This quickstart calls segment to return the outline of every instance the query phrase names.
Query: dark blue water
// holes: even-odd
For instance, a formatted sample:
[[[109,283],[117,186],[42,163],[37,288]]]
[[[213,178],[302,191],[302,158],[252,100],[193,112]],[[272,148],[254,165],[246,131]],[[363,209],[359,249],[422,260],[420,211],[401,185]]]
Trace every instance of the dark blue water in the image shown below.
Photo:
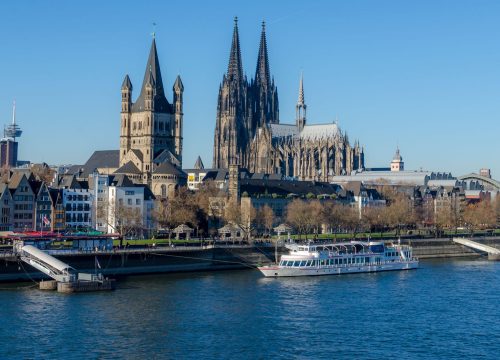
[[[421,268],[417,271],[320,277],[277,279],[263,279],[256,270],[136,277],[120,282],[118,291],[108,293],[92,293],[69,295],[33,290],[0,290],[0,358],[93,359],[171,359],[175,358],[222,359],[328,359],[339,358],[362,359],[500,359],[500,263],[480,260],[421,261]]]

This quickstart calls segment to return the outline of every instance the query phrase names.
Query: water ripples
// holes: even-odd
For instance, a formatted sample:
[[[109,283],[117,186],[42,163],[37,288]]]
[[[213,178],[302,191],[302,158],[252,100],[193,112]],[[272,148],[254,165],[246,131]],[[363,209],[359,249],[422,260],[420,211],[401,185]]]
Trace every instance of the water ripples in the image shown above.
[[[445,358],[449,359],[470,358],[495,359],[499,352],[499,323],[500,263],[477,260],[423,261],[418,271],[336,276],[272,279],[262,278],[257,271],[243,271],[136,277],[120,282],[118,291],[110,293],[77,294],[71,296],[50,292],[13,290],[0,292],[0,338],[3,358],[89,359],[142,358],[160,359],[183,358],[250,359],[289,358],[295,359],[348,358],[363,359],[386,358],[411,359]]]

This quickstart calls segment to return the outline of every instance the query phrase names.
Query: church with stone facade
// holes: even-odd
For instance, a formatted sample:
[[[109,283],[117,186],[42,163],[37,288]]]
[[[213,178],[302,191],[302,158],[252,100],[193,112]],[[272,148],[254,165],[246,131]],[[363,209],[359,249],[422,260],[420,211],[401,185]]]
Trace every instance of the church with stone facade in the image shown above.
[[[321,124],[309,124],[306,115],[307,108],[304,96],[303,77],[300,81],[295,124],[281,124],[279,120],[279,104],[277,87],[270,73],[265,26],[263,22],[255,76],[249,82],[244,74],[240,46],[237,19],[235,19],[231,48],[227,73],[223,77],[219,90],[214,141],[213,168],[229,168],[229,165],[237,164],[255,173],[279,174],[284,177],[306,180],[329,181],[336,175],[349,174],[352,170],[364,169],[364,150],[357,141],[351,145],[346,134],[340,128],[337,123]]]
[[[135,182],[147,184],[156,196],[164,197],[175,188],[175,186],[186,182],[186,174],[182,172],[183,112],[183,94],[184,88],[180,76],[177,77],[173,86],[173,102],[169,103],[166,97],[161,74],[155,39],[153,39],[139,96],[134,103],[132,99],[132,92],[133,88],[130,78],[126,75],[121,88],[121,113],[120,136],[119,168],[113,173],[126,175]]]

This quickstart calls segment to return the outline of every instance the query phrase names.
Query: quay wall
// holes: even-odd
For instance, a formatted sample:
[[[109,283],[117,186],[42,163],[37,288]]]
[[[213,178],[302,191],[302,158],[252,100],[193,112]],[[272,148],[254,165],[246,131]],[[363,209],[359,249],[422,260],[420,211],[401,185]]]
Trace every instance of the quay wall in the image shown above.
[[[257,245],[231,245],[194,247],[126,249],[107,251],[92,251],[87,253],[74,251],[52,251],[51,254],[81,272],[100,272],[109,277],[117,277],[129,275],[144,274],[201,271],[209,271],[253,268],[259,265],[266,265],[275,261],[275,247],[269,244]],[[400,243],[412,245],[414,256],[420,259],[460,257],[477,257],[486,255],[459,244],[454,243],[450,238],[435,238],[433,239],[402,239]],[[2,253],[0,257],[0,282],[12,281],[51,280],[47,276],[28,265],[19,261],[10,253]],[[500,248],[500,237],[474,238],[475,241],[494,247]],[[288,250],[284,247],[278,247],[278,255],[286,254]]]
[[[437,258],[462,257],[476,257],[486,255],[470,248],[453,242],[452,238],[433,238],[429,239],[414,239],[408,240],[402,239],[401,244],[408,244],[412,246],[414,256],[420,259]],[[489,237],[479,238],[473,238],[473,241],[495,247],[500,248],[500,237]]]
[[[165,247],[106,251],[91,251],[87,252],[69,251],[49,251],[51,255],[68,264],[80,272],[93,273],[97,271],[108,277],[117,277],[136,274],[146,274],[195,271],[208,271],[251,268],[261,264],[268,264],[274,261],[274,246],[228,245],[227,246],[185,247],[169,248]],[[50,280],[50,278],[10,254],[9,256],[0,256],[0,281]]]

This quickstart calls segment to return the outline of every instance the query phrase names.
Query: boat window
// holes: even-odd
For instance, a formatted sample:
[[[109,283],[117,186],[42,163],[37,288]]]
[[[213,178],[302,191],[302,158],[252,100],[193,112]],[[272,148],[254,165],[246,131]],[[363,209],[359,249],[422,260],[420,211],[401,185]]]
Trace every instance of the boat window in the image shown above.
[[[305,266],[306,262],[307,261],[301,261],[300,264],[300,266]]]

